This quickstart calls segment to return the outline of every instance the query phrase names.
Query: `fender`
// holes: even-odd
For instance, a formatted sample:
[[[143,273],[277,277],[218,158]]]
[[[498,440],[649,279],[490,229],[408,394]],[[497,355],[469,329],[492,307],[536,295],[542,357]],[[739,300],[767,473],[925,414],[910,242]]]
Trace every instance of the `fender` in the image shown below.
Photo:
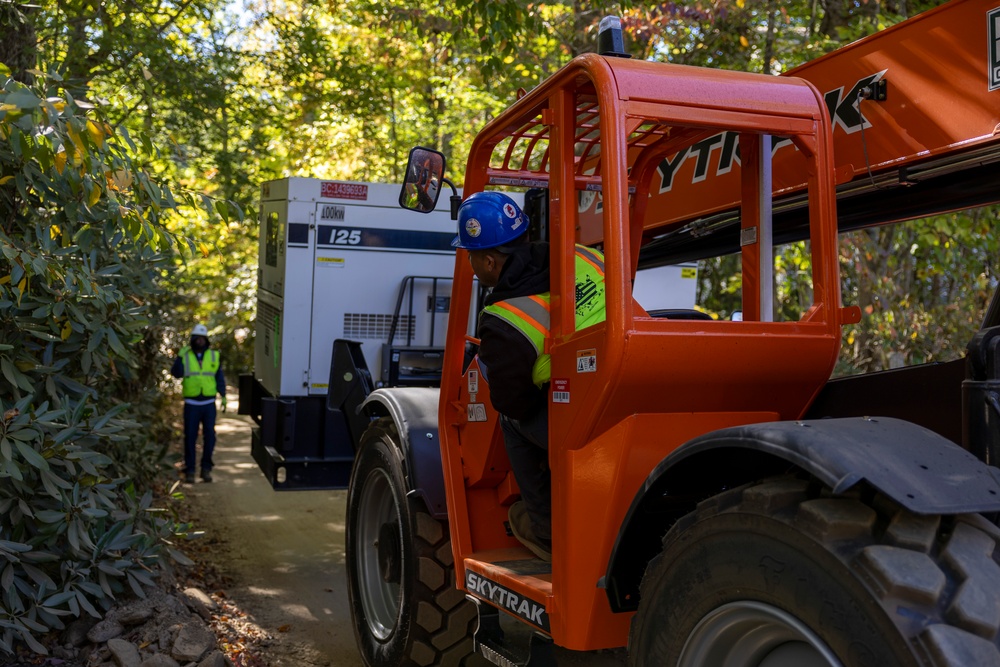
[[[419,387],[376,388],[358,408],[371,419],[385,416],[391,418],[397,429],[405,463],[404,473],[409,487],[408,495],[413,495],[423,500],[428,511],[437,520],[447,520],[447,510],[438,426],[439,389]]]
[[[606,574],[598,583],[605,589],[614,612],[630,611],[638,608],[640,580],[649,561],[660,551],[662,537],[674,522],[694,509],[700,501],[717,493],[762,478],[801,470],[831,488],[834,494],[843,494],[863,481],[917,515],[1000,512],[1000,469],[985,464],[941,435],[900,419],[867,417],[753,424],[711,432],[687,442],[668,456],[652,471],[638,491],[628,511],[611,554]]]

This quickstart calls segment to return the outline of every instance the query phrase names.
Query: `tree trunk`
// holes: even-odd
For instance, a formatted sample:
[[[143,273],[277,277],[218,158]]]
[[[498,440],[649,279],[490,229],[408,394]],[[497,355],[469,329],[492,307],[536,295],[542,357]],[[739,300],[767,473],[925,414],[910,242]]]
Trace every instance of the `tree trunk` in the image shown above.
[[[0,3],[0,26],[5,26],[0,32],[0,63],[6,64],[11,70],[13,78],[24,83],[30,83],[33,77],[26,71],[36,66],[36,37],[34,27],[25,13],[15,5],[7,3]],[[31,11],[29,7],[24,11]]]
[[[762,72],[765,74],[773,74],[772,65],[774,58],[775,29],[776,11],[774,0],[768,0],[767,7],[767,18],[765,42],[763,54],[763,59]]]
[[[824,35],[831,37],[836,37],[838,28],[845,27],[848,22],[848,13],[843,0],[820,0],[823,6],[823,16],[819,28],[819,32]]]

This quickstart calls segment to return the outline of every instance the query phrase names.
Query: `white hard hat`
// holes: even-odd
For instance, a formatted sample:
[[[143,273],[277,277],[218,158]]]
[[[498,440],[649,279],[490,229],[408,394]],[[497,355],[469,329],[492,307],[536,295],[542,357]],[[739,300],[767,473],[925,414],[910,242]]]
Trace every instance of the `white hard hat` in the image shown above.
[[[191,336],[201,336],[208,337],[208,330],[206,326],[202,324],[198,324],[194,326],[192,331]]]

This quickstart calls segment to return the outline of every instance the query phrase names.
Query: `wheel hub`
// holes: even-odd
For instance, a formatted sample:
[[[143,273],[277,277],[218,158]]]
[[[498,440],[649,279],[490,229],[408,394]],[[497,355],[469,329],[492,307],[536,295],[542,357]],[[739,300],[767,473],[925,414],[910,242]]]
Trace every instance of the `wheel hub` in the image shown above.
[[[369,473],[363,484],[358,505],[357,540],[354,545],[358,574],[358,592],[369,631],[379,641],[387,641],[394,633],[401,609],[402,540],[401,531],[402,526],[393,487],[386,471],[377,468]]]
[[[375,544],[379,569],[382,578],[384,582],[398,584],[400,580],[402,555],[401,545],[399,537],[400,528],[398,522],[386,522],[379,527],[378,539]]]
[[[717,608],[702,618],[689,636],[677,667],[705,667],[711,665],[724,665],[736,667],[842,667],[841,663],[821,639],[798,618],[773,606],[755,601],[748,600],[726,604]]]

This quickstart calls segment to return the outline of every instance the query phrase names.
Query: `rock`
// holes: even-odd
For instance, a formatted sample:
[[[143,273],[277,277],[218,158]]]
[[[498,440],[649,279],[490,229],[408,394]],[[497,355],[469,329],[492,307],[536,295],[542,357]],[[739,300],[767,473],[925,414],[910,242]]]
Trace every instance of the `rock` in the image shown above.
[[[208,595],[196,587],[191,587],[184,590],[182,594],[182,599],[190,609],[206,620],[211,620],[211,612],[217,610],[218,606]]]
[[[52,649],[52,653],[55,658],[70,661],[76,659],[80,652],[75,648],[67,644],[66,646],[58,646]]]
[[[160,632],[158,641],[159,647],[161,651],[169,651],[182,626],[178,624],[165,629]]]
[[[142,662],[140,667],[180,667],[179,663],[172,658],[162,653],[157,653]]]
[[[154,614],[153,610],[147,607],[136,607],[123,610],[116,619],[124,626],[133,626],[142,624],[147,622],[153,618]]]
[[[158,612],[163,613],[170,612],[175,613],[186,612],[187,608],[185,604],[179,600],[177,596],[173,595],[165,595],[158,605]]]
[[[116,620],[112,618],[106,618],[95,625],[88,631],[86,636],[89,641],[96,644],[104,643],[111,639],[120,636],[124,631],[124,627]]]
[[[213,633],[200,623],[189,623],[184,625],[174,642],[171,652],[171,656],[180,662],[197,661],[201,659],[207,651],[215,646],[216,638]]]
[[[130,642],[117,638],[113,638],[108,641],[108,648],[111,652],[112,658],[118,667],[139,667],[141,660],[138,648]]]
[[[205,657],[202,661],[198,663],[197,667],[231,667],[231,663],[219,650],[214,650]]]
[[[90,617],[81,617],[68,625],[63,635],[63,640],[65,644],[73,648],[79,648],[87,639],[87,633],[97,624],[97,619]]]

